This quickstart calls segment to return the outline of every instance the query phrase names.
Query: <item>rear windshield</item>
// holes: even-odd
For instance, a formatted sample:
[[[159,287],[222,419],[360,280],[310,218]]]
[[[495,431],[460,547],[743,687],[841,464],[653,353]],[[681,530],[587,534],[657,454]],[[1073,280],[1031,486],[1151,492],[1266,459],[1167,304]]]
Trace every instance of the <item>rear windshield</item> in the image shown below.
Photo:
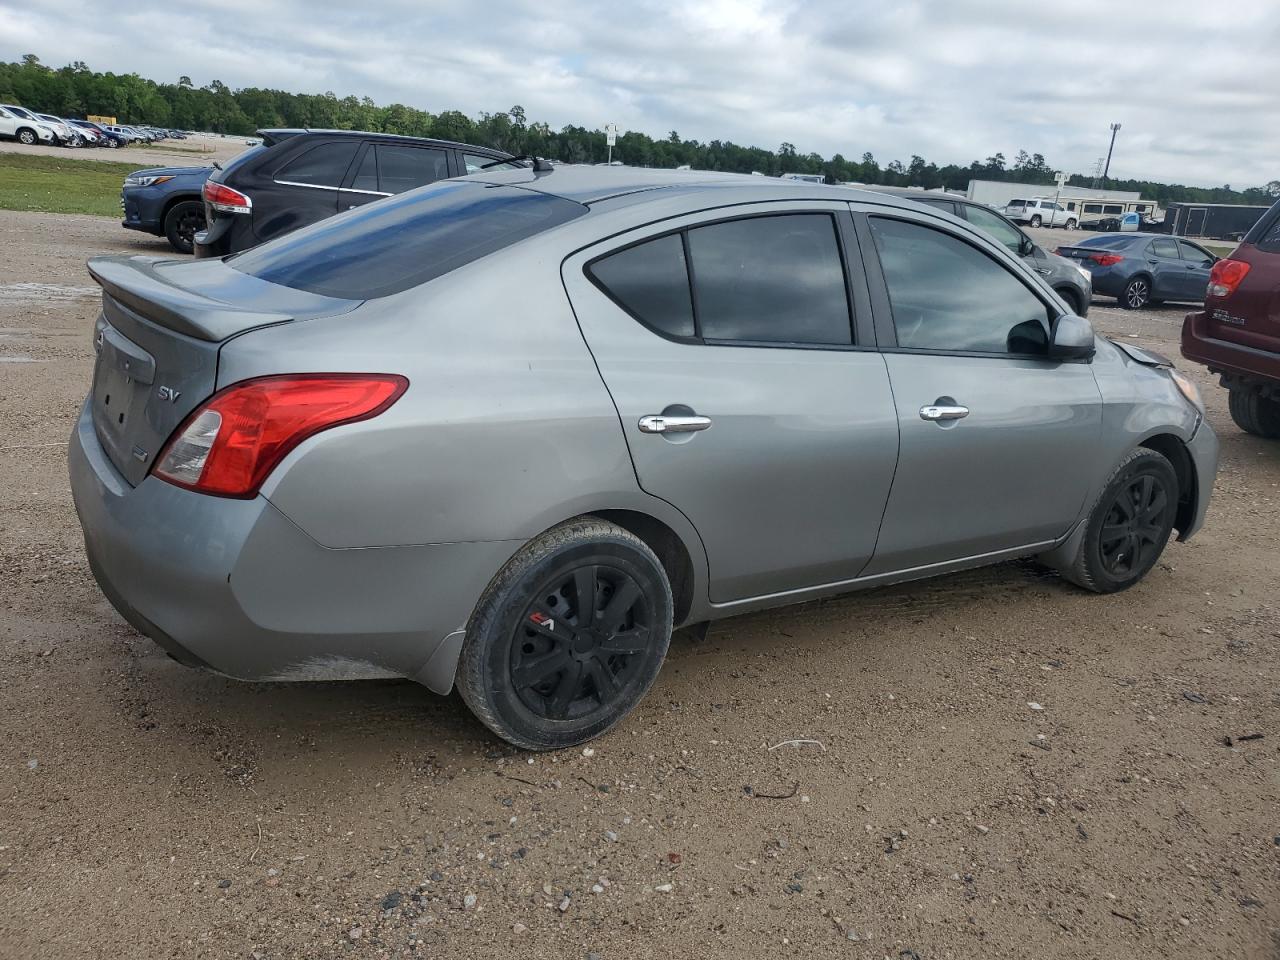
[[[1013,207],[1026,206],[1027,201],[1020,199],[1014,199],[1009,201],[1008,206]]]
[[[1121,249],[1129,245],[1134,242],[1134,238],[1121,236],[1099,236],[1085,239],[1075,246],[1109,249]]]
[[[228,259],[227,264],[244,273],[272,283],[335,298],[363,300],[388,296],[430,281],[464,265],[582,215],[588,208],[569,200],[515,187],[451,181],[424,187],[373,203],[289,234]]]

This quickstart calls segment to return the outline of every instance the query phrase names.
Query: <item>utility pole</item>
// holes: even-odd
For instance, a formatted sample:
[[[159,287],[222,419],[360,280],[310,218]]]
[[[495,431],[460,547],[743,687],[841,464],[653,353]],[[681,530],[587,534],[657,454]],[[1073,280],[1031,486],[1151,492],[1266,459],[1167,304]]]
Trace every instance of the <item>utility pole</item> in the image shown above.
[[[1102,176],[1105,183],[1109,173],[1109,166],[1116,137],[1117,132],[1121,129],[1121,123],[1113,123],[1110,125],[1111,135],[1110,144],[1103,173]]]

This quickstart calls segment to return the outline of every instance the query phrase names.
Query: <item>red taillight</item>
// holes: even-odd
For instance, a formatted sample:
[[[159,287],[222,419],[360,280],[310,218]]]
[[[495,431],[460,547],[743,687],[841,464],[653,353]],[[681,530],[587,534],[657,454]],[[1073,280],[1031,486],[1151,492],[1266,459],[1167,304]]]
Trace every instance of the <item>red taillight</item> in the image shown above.
[[[169,440],[153,468],[156,476],[181,487],[218,496],[246,498],[254,497],[269,474],[294,447],[322,430],[375,417],[387,410],[408,388],[408,380],[402,376],[370,374],[305,374],[267,377],[244,381],[222,390],[191,414]]]
[[[1087,259],[1100,266],[1109,266],[1121,262],[1124,258],[1122,255],[1109,253],[1100,253],[1098,254],[1090,254]]]
[[[1212,268],[1207,293],[1208,297],[1225,298],[1234,293],[1252,267],[1249,263],[1230,259],[1224,259],[1218,261]]]
[[[206,181],[202,188],[202,194],[204,198],[215,210],[228,213],[251,213],[252,203],[249,197],[220,183]]]

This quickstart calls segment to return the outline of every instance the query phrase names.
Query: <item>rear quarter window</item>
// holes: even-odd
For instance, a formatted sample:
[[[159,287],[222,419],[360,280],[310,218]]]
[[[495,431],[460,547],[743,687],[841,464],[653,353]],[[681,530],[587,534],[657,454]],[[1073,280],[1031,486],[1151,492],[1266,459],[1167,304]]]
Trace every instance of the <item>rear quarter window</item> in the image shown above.
[[[246,274],[287,287],[336,298],[358,300],[386,297],[429,281],[476,260],[583,215],[588,208],[572,201],[528,190],[468,182],[447,181],[379,201],[288,234],[227,259],[228,265]]]

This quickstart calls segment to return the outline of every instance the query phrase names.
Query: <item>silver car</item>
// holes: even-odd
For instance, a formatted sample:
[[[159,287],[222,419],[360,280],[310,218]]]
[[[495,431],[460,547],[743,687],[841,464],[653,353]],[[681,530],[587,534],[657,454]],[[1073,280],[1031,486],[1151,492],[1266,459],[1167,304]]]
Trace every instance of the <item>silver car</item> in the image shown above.
[[[409,677],[444,695],[456,684],[476,715],[502,738],[527,749],[563,748],[603,733],[634,707],[655,679],[674,627],[1019,557],[1036,556],[1088,591],[1126,589],[1150,572],[1172,532],[1186,540],[1201,526],[1214,480],[1218,447],[1195,388],[1159,356],[1101,339],[1007,248],[976,227],[890,195],[766,178],[625,168],[554,167],[539,161],[533,168],[444,181],[347,212],[227,259],[190,262],[141,257],[97,257],[89,269],[104,291],[93,386],[73,433],[69,473],[91,565],[105,593],[126,619],[184,663],[252,681]]]

